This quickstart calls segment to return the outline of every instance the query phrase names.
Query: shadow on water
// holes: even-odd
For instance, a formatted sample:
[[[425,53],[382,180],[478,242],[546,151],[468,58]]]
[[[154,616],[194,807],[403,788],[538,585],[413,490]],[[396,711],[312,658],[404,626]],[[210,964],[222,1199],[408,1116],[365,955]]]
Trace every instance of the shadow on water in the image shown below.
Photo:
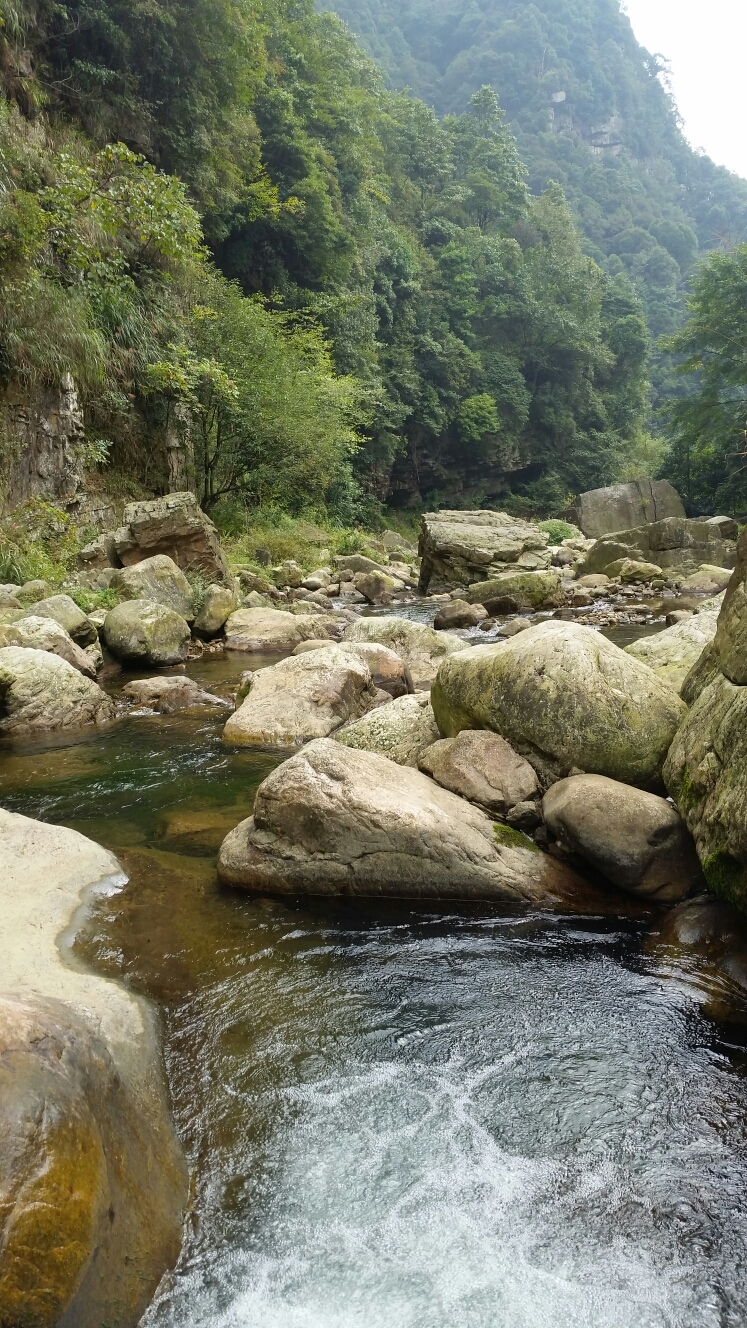
[[[5,807],[75,827],[115,850],[131,878],[121,893],[99,902],[77,947],[90,963],[159,1001],[175,1116],[194,1174],[194,1201],[181,1258],[143,1320],[144,1328],[659,1328],[743,1328],[747,1318],[747,1082],[739,1033],[713,1031],[686,988],[645,957],[641,922],[566,918],[476,906],[437,912],[390,903],[257,900],[217,887],[214,856],[224,833],[250,812],[255,789],[278,758],[223,748],[220,715],[131,717],[86,738],[14,746],[0,764],[0,799]],[[227,656],[188,669],[203,684],[228,691],[248,660]]]

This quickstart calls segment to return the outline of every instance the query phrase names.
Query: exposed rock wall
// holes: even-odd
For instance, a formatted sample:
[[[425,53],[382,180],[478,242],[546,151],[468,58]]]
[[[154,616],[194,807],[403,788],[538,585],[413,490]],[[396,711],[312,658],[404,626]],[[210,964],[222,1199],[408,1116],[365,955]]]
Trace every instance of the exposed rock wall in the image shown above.
[[[8,391],[0,400],[0,515],[5,515],[32,498],[41,497],[64,507],[75,502],[83,482],[76,446],[83,439],[83,420],[75,384],[70,376],[66,375],[59,389],[40,390],[32,400],[16,391]]]

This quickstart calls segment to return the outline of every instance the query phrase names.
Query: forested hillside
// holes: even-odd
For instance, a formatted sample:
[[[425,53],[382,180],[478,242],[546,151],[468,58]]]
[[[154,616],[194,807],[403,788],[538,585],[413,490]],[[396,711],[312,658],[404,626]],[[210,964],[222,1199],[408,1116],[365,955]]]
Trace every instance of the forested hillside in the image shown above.
[[[676,109],[660,78],[661,64],[638,44],[617,0],[432,0],[339,0],[331,6],[346,20],[372,55],[388,70],[393,88],[409,87],[442,114],[462,112],[474,91],[487,82],[494,88],[515,135],[533,193],[540,193],[550,179],[561,182],[585,236],[584,249],[611,273],[626,271],[642,299],[652,337],[671,332],[685,317],[684,288],[698,253],[747,240],[747,183],[691,149],[680,131]],[[671,359],[656,353],[652,369],[657,403],[684,390],[683,380],[671,372]]]
[[[310,1],[170,0],[144,8],[132,0],[73,0],[65,4],[27,4],[4,15],[0,69],[5,96],[0,125],[0,367],[5,383],[29,390],[70,370],[83,391],[89,456],[157,491],[168,484],[167,451],[180,443],[184,472],[208,509],[276,505],[371,517],[380,503],[505,503],[532,511],[556,508],[569,493],[626,474],[645,442],[647,336],[633,262],[608,263],[604,241],[589,257],[558,185],[535,190],[490,88],[479,88],[442,120],[416,98],[386,91],[379,71],[333,14],[315,15]],[[595,159],[584,149],[591,169],[611,178],[633,171],[625,155]],[[688,228],[672,216],[689,256],[695,245]],[[632,220],[633,245],[651,233]]]

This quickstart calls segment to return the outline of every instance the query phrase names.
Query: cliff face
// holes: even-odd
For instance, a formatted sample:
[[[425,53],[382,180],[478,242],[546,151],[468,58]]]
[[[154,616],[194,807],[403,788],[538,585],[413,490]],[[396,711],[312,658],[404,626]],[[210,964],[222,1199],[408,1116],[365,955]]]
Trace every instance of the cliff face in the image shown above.
[[[66,508],[75,502],[83,482],[79,456],[76,447],[83,439],[83,419],[74,382],[67,374],[58,389],[41,389],[31,397],[23,395],[18,388],[8,390],[0,399],[0,515],[5,515],[32,498],[41,497]]]

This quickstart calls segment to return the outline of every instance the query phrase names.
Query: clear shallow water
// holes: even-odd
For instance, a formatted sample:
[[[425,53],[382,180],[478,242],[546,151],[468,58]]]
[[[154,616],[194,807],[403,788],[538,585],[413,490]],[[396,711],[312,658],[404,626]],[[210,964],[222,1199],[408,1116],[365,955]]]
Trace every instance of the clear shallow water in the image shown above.
[[[4,806],[72,825],[116,850],[131,878],[121,894],[100,902],[78,947],[91,963],[154,997],[163,1011],[164,1045],[175,1116],[193,1171],[194,1195],[182,1257],[143,1319],[143,1328],[581,1328],[740,1328],[747,1323],[747,1087],[744,1053],[721,1042],[686,987],[645,957],[643,924],[513,915],[477,906],[447,915],[395,906],[293,903],[250,899],[218,888],[213,863],[222,834],[250,811],[254,789],[275,762],[271,756],[225,751],[219,741],[221,716],[132,718],[83,741],[14,747],[0,758],[0,800]],[[189,667],[202,682],[226,690],[248,662],[241,656]]]

